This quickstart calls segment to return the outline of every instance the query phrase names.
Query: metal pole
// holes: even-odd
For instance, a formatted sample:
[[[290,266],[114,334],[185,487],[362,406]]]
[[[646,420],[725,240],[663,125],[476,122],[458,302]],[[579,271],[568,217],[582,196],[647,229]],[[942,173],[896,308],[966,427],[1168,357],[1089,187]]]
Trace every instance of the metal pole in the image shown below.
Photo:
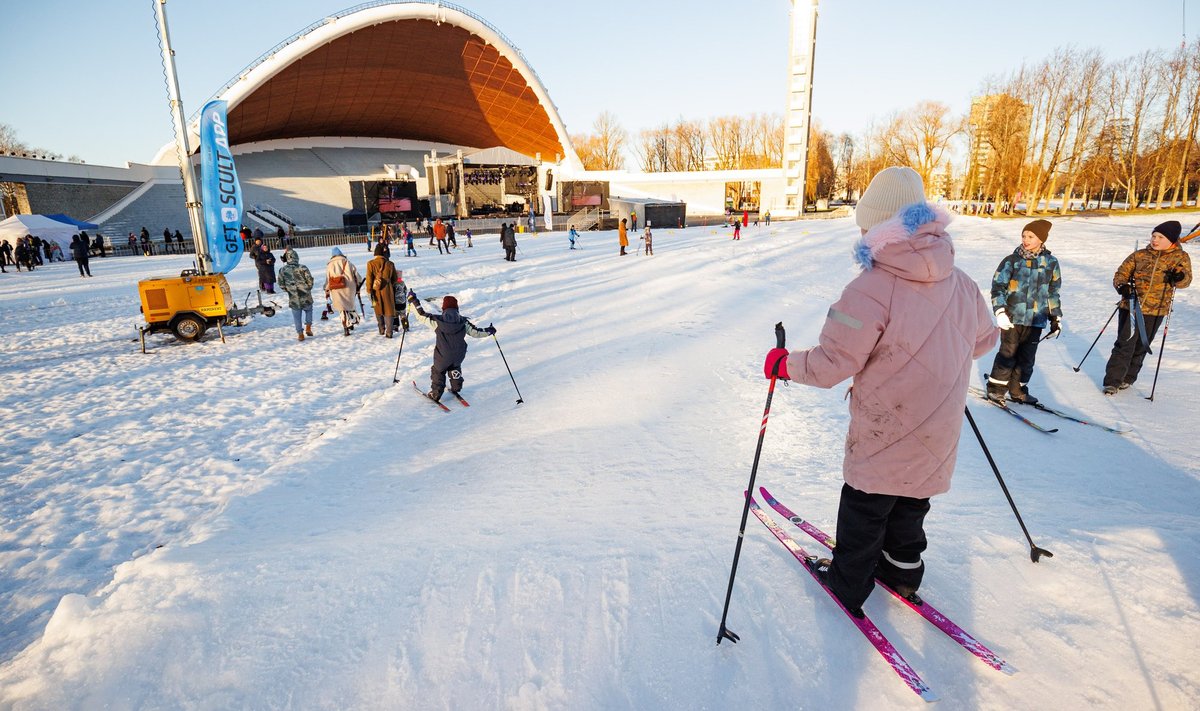
[[[153,0],[160,36],[160,45],[176,138],[177,157],[185,192],[187,210],[200,273],[208,275],[211,265],[201,203],[195,175],[190,159],[191,151],[188,138],[188,130],[183,110],[174,60],[174,52],[171,47],[166,14],[166,0]]]

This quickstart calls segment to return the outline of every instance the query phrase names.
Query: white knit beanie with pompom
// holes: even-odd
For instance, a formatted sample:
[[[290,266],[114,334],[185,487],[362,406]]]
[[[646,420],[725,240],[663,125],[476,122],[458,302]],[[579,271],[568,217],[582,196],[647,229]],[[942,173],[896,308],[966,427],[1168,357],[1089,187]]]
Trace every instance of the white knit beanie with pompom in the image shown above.
[[[924,202],[925,194],[922,179],[916,171],[908,167],[893,166],[882,170],[873,177],[867,189],[860,198],[855,209],[855,222],[861,229],[868,230],[892,217],[902,208],[913,203]]]

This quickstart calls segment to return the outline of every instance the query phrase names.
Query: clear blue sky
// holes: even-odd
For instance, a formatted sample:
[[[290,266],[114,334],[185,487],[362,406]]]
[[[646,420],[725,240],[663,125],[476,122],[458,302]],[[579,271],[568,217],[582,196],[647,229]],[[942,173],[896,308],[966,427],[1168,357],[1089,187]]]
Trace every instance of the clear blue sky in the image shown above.
[[[460,0],[460,4],[493,24],[523,52],[546,86],[570,132],[587,132],[599,112],[610,109],[630,133],[676,119],[784,111],[789,4],[788,0],[551,2],[511,0]],[[1111,60],[1150,49],[1177,47],[1183,36],[1182,0],[1012,0],[1005,2],[946,0],[822,0],[813,112],[827,130],[859,132],[871,122],[923,99],[941,100],[962,113],[986,76],[1007,72],[1026,60],[1037,61],[1059,46],[1101,47]],[[172,135],[151,0],[5,0],[0,60],[4,78],[0,123],[10,124],[24,142],[96,163],[147,162]],[[190,115],[225,82],[270,47],[323,16],[353,6],[344,0],[170,0],[167,5],[185,109]],[[1200,30],[1200,2],[1190,0],[1187,10],[1188,37]]]

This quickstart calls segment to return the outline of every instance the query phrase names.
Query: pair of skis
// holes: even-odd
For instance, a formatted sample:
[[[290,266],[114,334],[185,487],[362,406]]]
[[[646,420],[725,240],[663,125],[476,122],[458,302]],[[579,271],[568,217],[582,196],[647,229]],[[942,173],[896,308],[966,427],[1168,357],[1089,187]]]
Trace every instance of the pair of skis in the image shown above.
[[[450,408],[438,400],[433,399],[429,394],[421,390],[414,380],[412,384],[417,393],[440,408],[445,412],[451,412]],[[458,402],[464,407],[469,407],[469,404],[459,393],[451,393]]]
[[[1015,409],[1007,402],[998,402],[988,397],[985,389],[969,385],[968,391],[980,397],[989,403],[1001,409],[1031,427],[1043,433],[1050,434],[1057,432],[1058,428],[1048,428],[1026,417]],[[1126,434],[1132,430],[1122,429],[1101,424],[1084,419],[1079,416],[1039,403],[1019,403],[1072,422],[1098,428],[1116,434]],[[983,376],[985,384],[988,376],[986,372]]]
[[[927,602],[918,598],[905,597],[881,581],[877,581],[879,585],[990,667],[1009,675],[1017,670]],[[926,701],[935,701],[939,698],[866,615],[860,619],[851,614],[829,588],[822,583],[822,587],[871,643],[906,685]],[[802,546],[767,515],[749,493],[750,509],[755,515],[820,584],[813,563],[817,557],[809,555]],[[772,496],[763,486],[759,491],[769,506],[813,538],[832,550],[835,544],[833,539],[811,523],[802,519]]]

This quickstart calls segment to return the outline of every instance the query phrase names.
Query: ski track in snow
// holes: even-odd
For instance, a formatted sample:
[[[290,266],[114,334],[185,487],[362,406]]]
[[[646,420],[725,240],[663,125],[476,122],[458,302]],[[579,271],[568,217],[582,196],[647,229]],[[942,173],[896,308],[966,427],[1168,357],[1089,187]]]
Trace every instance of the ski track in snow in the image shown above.
[[[742,643],[714,645],[741,506],[766,394],[760,362],[782,320],[792,349],[815,344],[828,307],[856,272],[848,255],[858,230],[846,219],[749,227],[737,243],[719,226],[658,231],[655,256],[618,258],[614,232],[585,233],[572,253],[562,232],[521,237],[517,263],[502,262],[500,247],[481,238],[474,249],[393,260],[422,298],[453,293],[477,325],[492,322],[526,403],[522,405],[492,339],[471,339],[464,369],[469,407],[443,413],[412,394],[405,380],[427,384],[433,335],[421,326],[406,335],[397,388],[390,381],[400,341],[378,338],[368,323],[347,339],[333,321],[315,323],[318,337],[297,344],[283,294],[281,313],[187,346],[163,335],[148,336],[149,355],[138,353],[136,279],[184,268],[186,257],[95,259],[90,281],[65,262],[30,275],[0,275],[0,414],[7,449],[0,473],[0,708],[121,708],[836,708],[924,708],[765,529],[750,518],[729,617]],[[1063,263],[1065,335],[1041,345],[1032,390],[1050,402],[1100,422],[1130,422],[1136,429],[1123,437],[1061,420],[1049,438],[979,402],[970,405],[1035,541],[1056,555],[1036,564],[971,430],[964,426],[954,490],[933,502],[923,595],[1021,671],[1011,678],[988,669],[887,595],[872,595],[866,612],[945,702],[956,708],[1186,708],[1200,705],[1200,681],[1191,659],[1200,625],[1197,467],[1187,427],[1200,382],[1197,288],[1179,292],[1154,403],[1147,401],[1159,341],[1134,389],[1105,399],[1098,385],[1116,325],[1109,327],[1079,373],[1072,372],[1116,303],[1110,274],[1159,219],[1058,220],[1047,245]],[[843,384],[827,391],[783,384],[776,389],[757,479],[797,512],[833,532],[847,416]],[[996,263],[1015,248],[1021,221],[958,220],[952,226],[960,266],[986,290]],[[240,301],[256,279],[249,262],[230,277]],[[319,282],[328,249],[300,251]],[[369,255],[357,244],[346,251],[362,271]]]

